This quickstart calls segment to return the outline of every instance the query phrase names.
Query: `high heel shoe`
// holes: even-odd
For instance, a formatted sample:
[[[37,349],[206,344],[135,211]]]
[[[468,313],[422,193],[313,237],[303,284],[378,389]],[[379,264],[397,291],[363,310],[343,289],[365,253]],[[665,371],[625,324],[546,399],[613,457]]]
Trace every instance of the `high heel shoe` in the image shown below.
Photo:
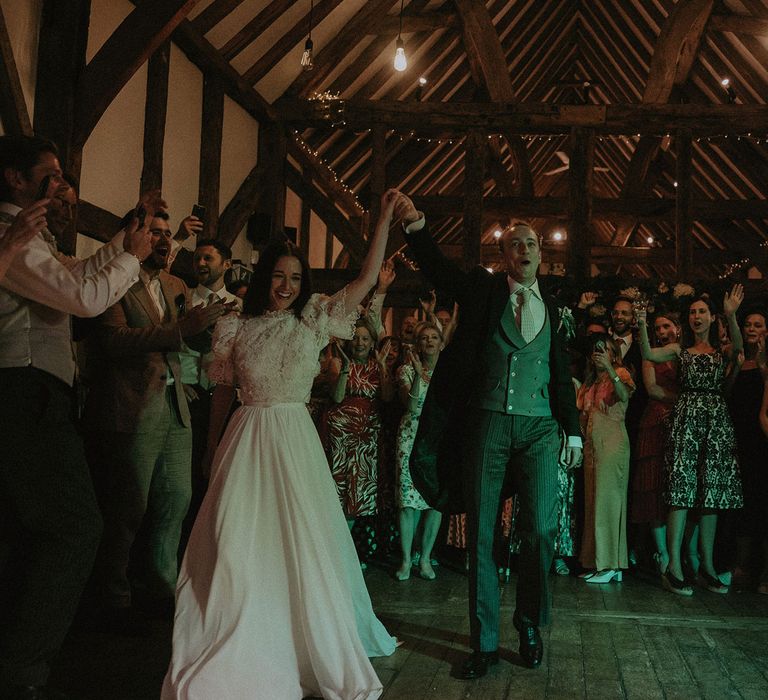
[[[711,576],[701,568],[699,575],[703,583],[705,588],[711,592],[721,594],[727,594],[730,588],[722,582],[719,578]]]
[[[677,578],[668,571],[661,575],[662,584],[665,589],[672,593],[683,596],[693,596],[693,588],[690,586],[683,580]]]
[[[588,583],[595,584],[602,584],[609,583],[615,579],[618,583],[622,582],[623,575],[621,570],[608,569],[604,571],[596,573],[584,580]]]
[[[404,568],[399,569],[394,572],[394,578],[398,581],[405,581],[409,579],[411,574],[412,567],[409,566],[407,569],[402,569]]]

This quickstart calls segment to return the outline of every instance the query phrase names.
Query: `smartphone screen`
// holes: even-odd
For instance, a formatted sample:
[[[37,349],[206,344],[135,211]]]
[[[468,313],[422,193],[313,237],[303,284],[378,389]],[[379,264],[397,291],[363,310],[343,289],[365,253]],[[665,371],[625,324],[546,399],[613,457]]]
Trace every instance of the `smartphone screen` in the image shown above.
[[[147,214],[146,209],[143,204],[139,204],[136,209],[136,213],[135,214],[137,219],[139,223],[139,227],[143,226]]]
[[[41,180],[36,196],[35,201],[37,201],[46,198],[47,193],[50,183],[51,179],[51,175],[47,175]]]
[[[199,204],[195,204],[192,208],[192,215],[196,217],[201,220],[205,220],[206,212],[206,207]]]

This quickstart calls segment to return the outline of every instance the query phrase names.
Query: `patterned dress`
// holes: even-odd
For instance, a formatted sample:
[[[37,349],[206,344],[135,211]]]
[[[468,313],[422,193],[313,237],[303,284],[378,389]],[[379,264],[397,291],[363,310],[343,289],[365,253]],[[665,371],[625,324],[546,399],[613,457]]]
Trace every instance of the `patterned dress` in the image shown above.
[[[332,473],[343,509],[348,518],[375,514],[377,507],[377,482],[379,441],[381,421],[377,398],[382,383],[376,358],[370,358],[366,364],[351,362],[344,401],[328,409],[326,427],[327,451]]]
[[[415,411],[406,411],[401,420],[397,440],[397,492],[398,508],[413,508],[417,510],[428,510],[430,507],[413,485],[409,467],[409,461],[418,426],[418,422],[423,406],[428,387],[428,382],[420,381],[417,406]],[[405,364],[399,368],[397,375],[397,385],[400,387],[413,385],[415,371],[410,364]],[[430,377],[431,371],[425,370]]]
[[[664,501],[672,507],[719,509],[739,508],[743,505],[742,486],[736,450],[733,424],[721,390],[726,368],[726,360],[720,352],[693,354],[686,349],[681,352],[679,374],[681,392],[673,410],[670,434],[666,457],[667,481]]]

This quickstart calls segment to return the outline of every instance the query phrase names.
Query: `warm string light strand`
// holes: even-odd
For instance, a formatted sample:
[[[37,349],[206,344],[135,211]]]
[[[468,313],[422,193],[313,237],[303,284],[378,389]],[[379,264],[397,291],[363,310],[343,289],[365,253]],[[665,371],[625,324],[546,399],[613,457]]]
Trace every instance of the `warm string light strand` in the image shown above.
[[[718,280],[724,280],[735,273],[740,271],[745,267],[753,262],[752,258],[748,257],[744,257],[739,261],[726,265],[724,272],[718,276]],[[758,247],[763,250],[768,250],[768,241],[763,241]]]

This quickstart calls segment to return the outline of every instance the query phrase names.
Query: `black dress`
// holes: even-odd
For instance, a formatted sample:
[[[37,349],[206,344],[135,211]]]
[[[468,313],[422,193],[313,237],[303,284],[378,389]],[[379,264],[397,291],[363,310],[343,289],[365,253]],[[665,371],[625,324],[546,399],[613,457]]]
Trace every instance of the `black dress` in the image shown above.
[[[733,424],[721,390],[727,362],[721,353],[692,354],[686,348],[680,355],[679,375],[681,391],[674,407],[666,459],[667,483],[665,498],[667,504],[673,507],[719,509],[741,508],[743,504],[742,486],[736,449]]]

